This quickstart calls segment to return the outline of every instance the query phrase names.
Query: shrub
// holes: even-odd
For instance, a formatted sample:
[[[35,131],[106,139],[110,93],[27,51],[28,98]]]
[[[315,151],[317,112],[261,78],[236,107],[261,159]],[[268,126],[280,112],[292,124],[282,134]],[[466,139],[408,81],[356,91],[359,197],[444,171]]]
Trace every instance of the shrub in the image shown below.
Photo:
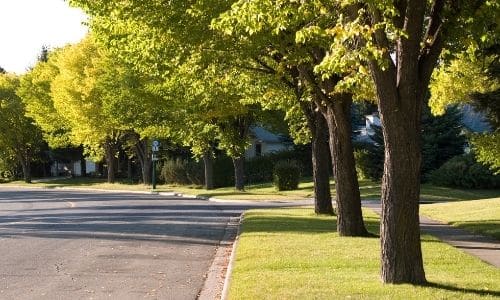
[[[273,182],[275,186],[279,191],[288,190],[294,190],[298,188],[299,181],[300,177],[300,168],[299,164],[295,161],[291,160],[285,161],[279,161],[275,164],[273,172]]]
[[[188,177],[187,172],[187,161],[179,158],[175,159],[167,159],[164,163],[161,169],[160,174],[160,178],[164,183],[185,184],[190,184],[191,182]]]
[[[234,186],[234,166],[231,158],[225,155],[219,155],[214,161],[213,167],[214,179],[213,177],[214,183],[214,188]]]
[[[430,181],[434,184],[444,186],[464,188],[496,188],[500,187],[500,175],[495,175],[485,166],[477,162],[472,154],[466,154],[462,155],[456,156],[449,160],[438,169],[430,173]]]
[[[265,156],[255,157],[248,160],[245,164],[245,168],[246,182],[249,184],[261,183],[266,182],[271,182],[273,179],[273,171],[274,165],[276,161],[270,156]]]
[[[196,185],[204,185],[205,180],[204,179],[204,167],[202,162],[198,162],[190,160],[186,162],[185,169],[187,178],[190,183]]]
[[[365,144],[356,144],[355,147],[354,155],[356,163],[356,169],[359,179],[368,179],[378,181],[381,179],[383,172],[383,154],[375,150],[373,145]]]

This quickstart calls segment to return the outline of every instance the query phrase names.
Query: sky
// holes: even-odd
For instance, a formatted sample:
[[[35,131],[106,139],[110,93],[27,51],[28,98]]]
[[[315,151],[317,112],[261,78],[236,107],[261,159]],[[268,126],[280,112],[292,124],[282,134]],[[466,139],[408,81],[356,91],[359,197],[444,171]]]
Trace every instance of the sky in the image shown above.
[[[86,26],[82,24],[86,19],[85,15],[80,9],[69,7],[68,3],[62,0],[0,0],[0,66],[9,72],[14,72],[20,74],[24,73],[29,67],[34,65],[43,45],[53,48],[63,46],[69,43],[75,43],[81,40],[87,32]]]

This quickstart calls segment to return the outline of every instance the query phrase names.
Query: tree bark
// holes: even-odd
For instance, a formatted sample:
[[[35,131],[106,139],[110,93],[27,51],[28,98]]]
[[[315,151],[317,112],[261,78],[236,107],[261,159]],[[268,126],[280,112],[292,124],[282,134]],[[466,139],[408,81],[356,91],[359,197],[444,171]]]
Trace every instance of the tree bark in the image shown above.
[[[369,63],[376,89],[384,139],[385,153],[384,172],[382,183],[381,249],[381,278],[384,283],[403,283],[422,284],[426,282],[421,249],[419,218],[420,172],[421,158],[421,134],[420,130],[422,107],[429,80],[442,48],[443,40],[441,36],[443,1],[435,1],[430,12],[429,18],[425,18],[426,6],[416,1],[407,1],[405,10],[400,12],[403,21],[400,25],[409,37],[399,38],[394,49],[394,61],[387,51],[384,58],[388,63],[383,70],[375,60]],[[379,29],[374,35],[377,46],[389,48],[390,43],[384,31]],[[382,16],[374,9],[373,22],[380,22]],[[428,24],[425,31],[424,24]]]
[[[352,96],[347,94],[341,94],[332,101],[328,103],[325,112],[325,117],[328,124],[330,149],[333,167],[333,172],[335,180],[337,215],[337,230],[340,236],[366,236],[368,233],[364,225],[361,207],[361,202],[352,144],[350,110],[352,103]]]
[[[234,171],[235,179],[235,189],[239,191],[244,191],[244,164],[245,158],[243,157],[239,157],[237,158],[233,158]]]
[[[83,147],[81,146],[80,145],[79,149],[81,152],[80,162],[81,170],[81,175],[82,177],[86,177],[87,173],[86,168],[86,162],[85,157],[83,151]]]
[[[108,139],[105,143],[105,154],[107,166],[107,182],[110,183],[114,183],[115,181],[116,160],[115,156],[116,152],[115,148],[111,141]]]
[[[134,148],[137,157],[141,166],[141,171],[143,184],[148,185],[152,183],[152,159],[151,154],[148,150],[149,144],[149,139],[141,139],[137,138],[137,141]]]
[[[214,189],[213,170],[213,160],[212,153],[210,152],[206,152],[203,156],[204,167],[205,187],[208,190]]]
[[[31,174],[31,160],[29,156],[30,155],[21,155],[23,154],[19,155],[19,162],[20,162],[23,174],[23,178],[26,184],[27,183],[31,183],[32,179]]]
[[[322,113],[316,109],[316,105],[312,102],[302,105],[302,110],[307,119],[312,138],[312,157],[313,177],[314,189],[315,211],[316,214],[325,214],[334,215],[330,187],[330,157],[328,140],[329,138],[328,125]]]
[[[133,176],[132,171],[132,161],[129,156],[128,158],[127,156],[127,178],[128,180],[132,180]]]
[[[345,93],[341,94],[337,93],[333,94],[337,78],[331,78],[321,82],[315,75],[311,66],[301,65],[299,69],[301,80],[310,87],[313,100],[327,121],[329,134],[329,141],[336,192],[337,232],[342,236],[365,236],[369,234],[364,225],[361,207],[361,203],[358,180],[355,168],[355,164],[351,134],[351,115],[352,95]],[[317,57],[323,57],[319,53]]]
[[[379,107],[384,138],[385,154],[384,170],[381,199],[382,205],[381,228],[381,276],[384,283],[405,283],[422,284],[426,282],[421,249],[419,218],[420,175],[421,155],[421,139],[420,128],[423,97],[420,92],[418,78],[409,79],[401,75],[399,87],[392,83],[396,82],[383,78],[397,73],[390,67],[389,72],[372,72],[377,83],[377,93],[380,100]]]

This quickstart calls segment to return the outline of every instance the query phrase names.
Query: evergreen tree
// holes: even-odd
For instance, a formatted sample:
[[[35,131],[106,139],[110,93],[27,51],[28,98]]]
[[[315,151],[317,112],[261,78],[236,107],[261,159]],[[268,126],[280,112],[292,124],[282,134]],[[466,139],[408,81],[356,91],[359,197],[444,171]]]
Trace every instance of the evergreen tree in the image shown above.
[[[451,158],[455,156],[463,153],[463,146],[465,143],[465,136],[462,134],[461,113],[456,107],[451,107],[447,109],[445,114],[441,116],[433,116],[427,106],[423,112],[421,127],[422,129],[422,162],[421,167],[422,179],[426,180],[429,173],[438,168]],[[371,180],[380,180],[383,174],[384,152],[384,142],[381,127],[372,125],[374,133],[371,137],[373,144],[367,147],[369,152],[368,157],[369,164],[365,166],[365,173]]]

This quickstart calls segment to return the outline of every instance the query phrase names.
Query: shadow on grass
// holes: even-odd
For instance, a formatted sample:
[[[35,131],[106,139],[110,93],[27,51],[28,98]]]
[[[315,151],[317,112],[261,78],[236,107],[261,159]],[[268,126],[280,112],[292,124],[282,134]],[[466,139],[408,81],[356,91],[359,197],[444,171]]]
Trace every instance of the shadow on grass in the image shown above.
[[[319,217],[313,216],[310,217],[304,216],[299,217],[291,215],[254,215],[250,214],[245,217],[245,221],[243,224],[243,232],[251,233],[254,232],[267,232],[265,233],[282,232],[311,233],[328,233],[335,232],[337,229],[335,216],[324,216]],[[379,228],[379,222],[377,218],[365,217],[364,222],[369,234],[367,237],[373,237],[378,238]]]
[[[500,241],[500,220],[492,220],[470,221],[462,221],[455,223],[456,222],[449,223],[452,225],[470,232],[476,234],[484,235],[495,239]]]
[[[433,288],[445,290],[454,292],[458,292],[477,295],[480,296],[489,296],[500,297],[500,290],[486,290],[474,289],[457,287],[449,285],[440,284],[440,283],[429,282],[425,284],[422,286]]]

